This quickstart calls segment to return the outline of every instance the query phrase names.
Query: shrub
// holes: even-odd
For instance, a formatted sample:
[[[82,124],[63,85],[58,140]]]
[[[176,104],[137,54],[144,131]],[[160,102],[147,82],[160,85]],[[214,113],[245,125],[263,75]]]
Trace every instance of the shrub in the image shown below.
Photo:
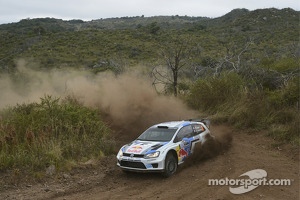
[[[1,112],[2,119],[0,122],[0,169],[16,167],[20,168],[25,167],[31,169],[40,169],[52,164],[60,166],[67,160],[75,160],[79,161],[84,158],[99,157],[104,153],[106,154],[111,153],[113,147],[113,143],[110,139],[110,130],[101,119],[100,113],[96,110],[85,107],[75,100],[71,98],[66,98],[62,100],[49,96],[45,96],[40,103],[33,103],[18,105],[6,109]]]
[[[234,110],[231,114],[230,112],[229,121],[230,123],[240,128],[249,128],[254,129],[261,128],[265,128],[268,117],[264,117],[269,114],[269,106],[267,100],[266,102],[265,93],[262,91],[258,90],[254,90],[252,91],[248,91],[244,92],[240,99],[237,102],[234,106]]]
[[[292,144],[296,146],[299,146],[300,144],[299,132],[300,128],[299,121],[299,114],[296,114],[295,118],[287,123],[283,124],[278,123],[276,124],[272,124],[269,130],[268,131],[268,135],[270,136],[281,143],[285,143],[287,142]]]
[[[270,90],[267,88],[254,88],[247,86],[249,81],[243,80],[238,74],[230,73],[224,73],[219,77],[211,77],[197,80],[195,84],[191,86],[190,94],[188,96],[186,100],[189,105],[208,114],[213,114],[213,120],[220,122],[226,122],[231,124],[238,128],[255,130],[258,129],[264,129],[268,131],[270,136],[277,140],[279,140],[283,143],[290,143],[300,145],[299,134],[299,78],[294,78],[288,81],[284,87],[278,89]]]
[[[219,107],[229,102],[231,103],[237,99],[239,99],[243,89],[244,83],[243,79],[239,75],[235,73],[224,73],[219,77],[209,77],[202,79],[197,80],[191,88],[190,93],[187,98],[187,103],[192,107],[199,110],[205,110],[213,113],[217,111]]]

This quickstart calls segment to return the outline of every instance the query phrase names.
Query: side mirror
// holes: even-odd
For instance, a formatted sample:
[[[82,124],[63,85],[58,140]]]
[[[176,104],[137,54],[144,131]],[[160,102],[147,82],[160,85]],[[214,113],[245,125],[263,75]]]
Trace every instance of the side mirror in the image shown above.
[[[202,119],[204,120],[202,122],[208,127],[206,128],[210,128],[210,120],[206,119]]]

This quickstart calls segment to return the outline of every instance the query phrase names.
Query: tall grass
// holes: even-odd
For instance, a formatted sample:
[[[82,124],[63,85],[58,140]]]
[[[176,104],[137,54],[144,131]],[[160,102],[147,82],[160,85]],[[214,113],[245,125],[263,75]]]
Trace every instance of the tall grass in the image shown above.
[[[278,89],[273,90],[253,88],[247,85],[249,82],[236,73],[227,73],[222,74],[220,77],[209,77],[200,79],[191,86],[190,94],[187,97],[186,102],[192,107],[214,116],[216,121],[220,121],[229,123],[239,128],[246,129],[261,130],[263,129],[268,131],[268,135],[280,142],[285,143],[292,143],[296,145],[300,145],[299,134],[299,78],[294,78],[287,82],[286,85]]]
[[[244,86],[245,85],[243,79],[235,73],[224,73],[217,77],[207,77],[203,79],[199,79],[195,82],[191,88],[187,99],[187,103],[192,107],[196,109],[206,110],[208,112],[213,113],[217,112],[229,102],[230,102],[230,106],[234,106],[234,102],[238,101],[241,97]]]
[[[1,111],[0,130],[0,169],[19,168],[24,168],[34,170],[43,169],[51,164],[61,168],[68,161],[80,161],[84,159],[96,158],[102,155],[111,153],[113,149],[113,142],[110,138],[110,130],[101,119],[100,113],[96,110],[91,109],[83,106],[75,99],[68,97],[64,99],[55,98],[51,96],[44,96],[39,103],[22,104],[7,108]]]

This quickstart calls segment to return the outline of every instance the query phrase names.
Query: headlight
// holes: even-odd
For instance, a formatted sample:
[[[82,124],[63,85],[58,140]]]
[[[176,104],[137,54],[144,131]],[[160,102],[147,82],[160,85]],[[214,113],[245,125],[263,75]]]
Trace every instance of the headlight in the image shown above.
[[[123,153],[122,149],[120,149],[117,156],[120,157],[124,156],[123,155]]]
[[[155,158],[159,156],[160,152],[158,151],[151,153],[145,155],[144,158]]]

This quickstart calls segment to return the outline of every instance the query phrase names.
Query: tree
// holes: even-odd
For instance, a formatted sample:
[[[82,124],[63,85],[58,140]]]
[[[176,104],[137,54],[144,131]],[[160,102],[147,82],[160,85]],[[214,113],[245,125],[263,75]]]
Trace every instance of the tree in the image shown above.
[[[160,29],[160,27],[157,22],[154,22],[147,26],[148,29],[150,34],[155,34],[153,35],[157,34]]]
[[[160,66],[155,66],[152,70],[153,84],[156,87],[157,84],[164,84],[165,91],[171,89],[174,96],[178,96],[178,80],[179,74],[183,68],[183,67],[187,65],[190,59],[195,52],[196,54],[198,48],[195,48],[196,45],[193,46],[192,39],[184,36],[179,35],[172,38],[161,45],[159,55],[165,63]]]
[[[227,70],[238,73],[245,72],[246,70],[246,74],[249,72],[250,68],[245,66],[249,66],[250,61],[252,60],[250,59],[243,58],[247,52],[251,52],[251,46],[255,45],[253,39],[254,38],[250,38],[244,43],[234,43],[236,42],[231,43],[221,42],[221,43],[226,51],[224,51],[224,57],[220,58],[217,60],[210,57],[204,57],[200,66],[198,65],[193,67],[193,71],[197,79],[200,75],[205,75],[203,76],[209,75],[218,76],[222,73],[220,72]]]

